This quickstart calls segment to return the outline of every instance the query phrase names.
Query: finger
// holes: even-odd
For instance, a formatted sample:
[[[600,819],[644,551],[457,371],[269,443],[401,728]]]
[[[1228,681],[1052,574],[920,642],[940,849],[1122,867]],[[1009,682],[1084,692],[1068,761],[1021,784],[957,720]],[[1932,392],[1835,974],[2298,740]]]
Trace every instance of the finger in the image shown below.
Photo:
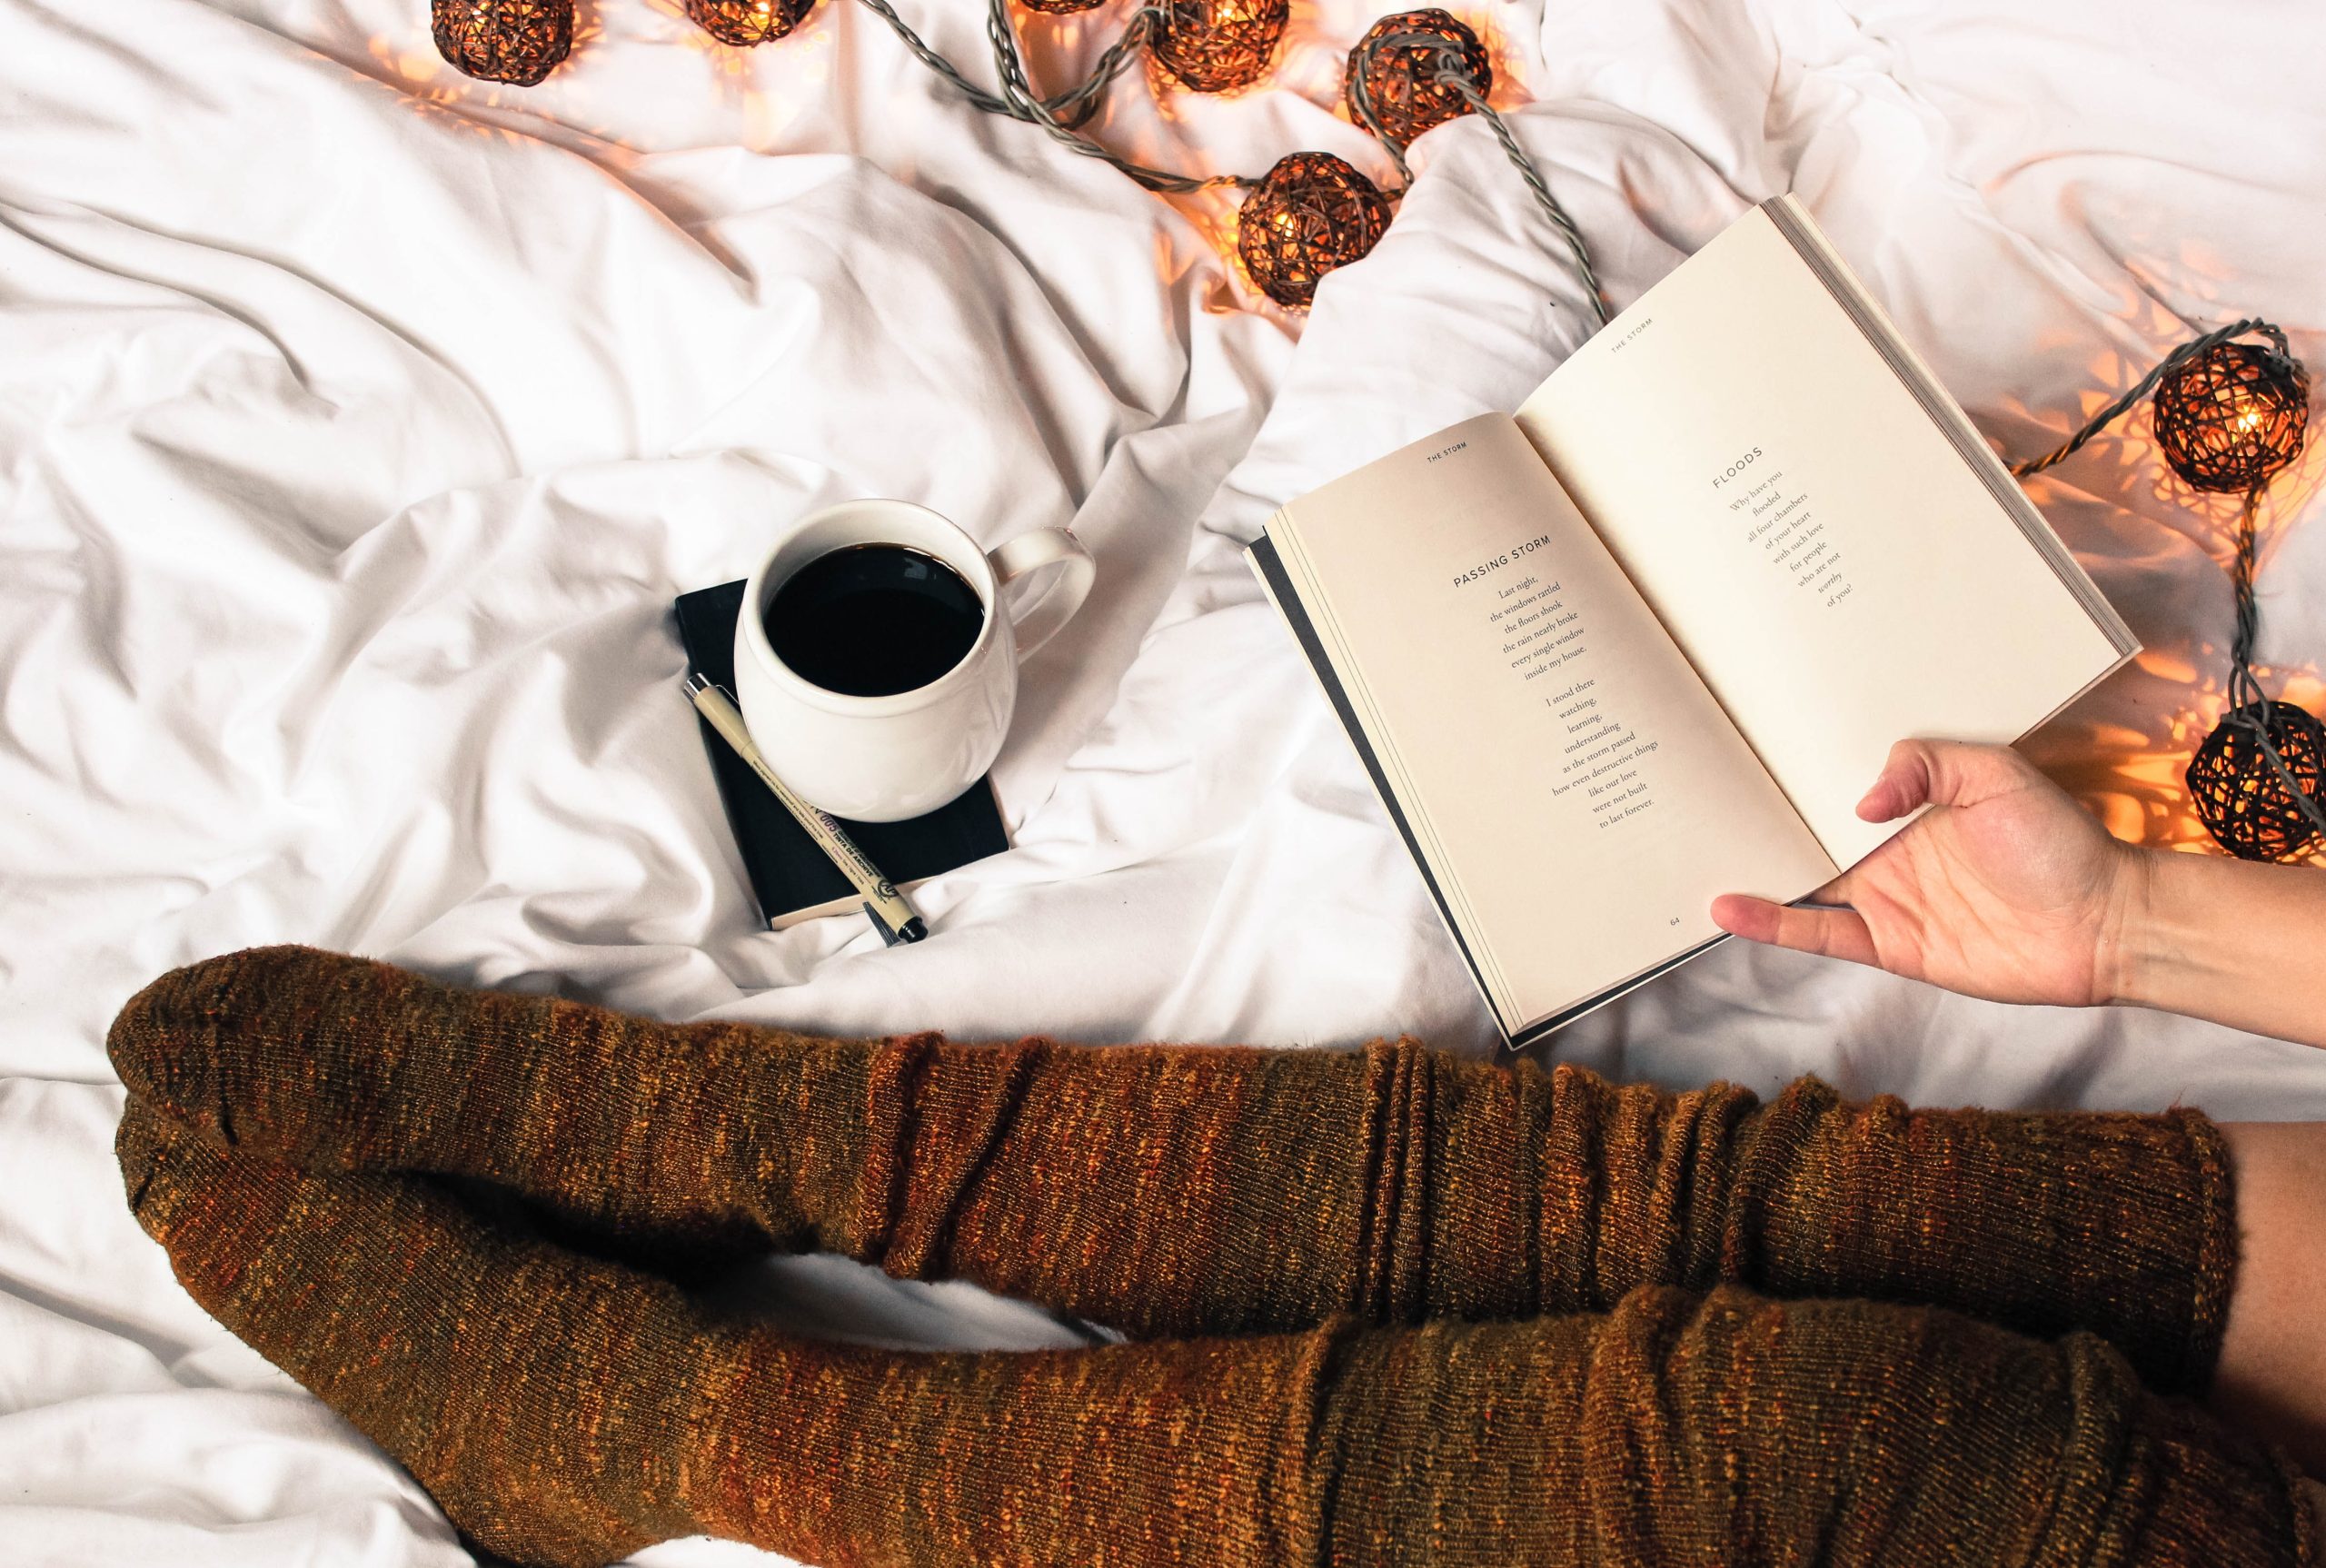
[[[1732,934],[1765,944],[1879,968],[1879,958],[1864,920],[1853,909],[1792,907],[1745,895],[1726,894],[1715,898],[1710,911],[1715,923]]]
[[[1888,822],[1926,805],[1966,806],[2023,788],[2033,769],[2009,747],[1919,739],[1898,741],[1891,749],[1881,774],[1855,808],[1860,819],[1873,822]]]

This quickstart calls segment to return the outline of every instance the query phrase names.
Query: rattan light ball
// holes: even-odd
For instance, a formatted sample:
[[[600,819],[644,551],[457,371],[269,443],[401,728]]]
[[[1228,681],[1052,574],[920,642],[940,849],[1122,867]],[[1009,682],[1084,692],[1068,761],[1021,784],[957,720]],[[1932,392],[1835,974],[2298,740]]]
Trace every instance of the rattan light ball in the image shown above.
[[[2251,726],[2261,723],[2265,704],[2255,702],[2238,709],[2222,719],[2196,753],[2184,775],[2199,816],[2217,841],[2237,858],[2261,862],[2300,859],[2314,847],[2318,831],[2257,743]],[[2316,799],[2326,781],[2326,728],[2311,713],[2290,701],[2268,702],[2265,731],[2299,789]]]
[[[1036,12],[1051,15],[1072,15],[1093,9],[1105,3],[1105,0],[1018,0],[1027,8]]]
[[[1280,158],[1241,207],[1238,221],[1238,249],[1255,284],[1278,303],[1297,309],[1309,306],[1322,275],[1366,255],[1380,239],[1390,219],[1387,199],[1368,179],[1343,159],[1328,154],[1304,151]]]
[[[730,45],[749,46],[780,38],[791,32],[812,10],[817,0],[685,0],[687,16],[715,39]]]
[[[572,0],[432,0],[432,36],[442,56],[457,69],[476,79],[522,85],[536,84],[568,56],[572,47],[575,15]]]
[[[1171,76],[1188,88],[1202,92],[1219,92],[1247,86],[1267,72],[1288,18],[1288,0],[1162,0],[1162,15],[1148,46],[1153,56]]]
[[[1449,71],[1460,75],[1482,96],[1491,89],[1493,75],[1488,54],[1475,32],[1445,10],[1433,7],[1394,14],[1379,19],[1350,52],[1344,93],[1353,120],[1363,127],[1371,119],[1389,139],[1404,146],[1437,125],[1472,111],[1468,98],[1439,78]]]
[[[2195,356],[2165,376],[2154,394],[2154,432],[2169,466],[2192,487],[2212,492],[2244,492],[2267,481],[2298,456],[2303,444],[2308,419],[2308,378],[2300,362],[2261,344],[2225,342]]]

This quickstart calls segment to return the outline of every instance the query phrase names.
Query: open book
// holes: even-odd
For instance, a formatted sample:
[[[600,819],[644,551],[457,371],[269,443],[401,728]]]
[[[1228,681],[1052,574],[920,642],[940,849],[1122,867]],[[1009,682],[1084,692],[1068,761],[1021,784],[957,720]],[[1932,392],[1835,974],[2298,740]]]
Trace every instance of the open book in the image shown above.
[[[2015,740],[2135,654],[2138,643],[1964,417],[1789,196],[1751,211],[1575,352],[1516,412],[1468,420],[1357,471],[1277,511],[1248,556],[1338,711],[1506,1036],[1516,1045],[1559,1026],[1720,940],[1707,907],[1724,890],[1794,901],[1817,889],[1898,829],[1860,821],[1853,809],[1899,738]]]

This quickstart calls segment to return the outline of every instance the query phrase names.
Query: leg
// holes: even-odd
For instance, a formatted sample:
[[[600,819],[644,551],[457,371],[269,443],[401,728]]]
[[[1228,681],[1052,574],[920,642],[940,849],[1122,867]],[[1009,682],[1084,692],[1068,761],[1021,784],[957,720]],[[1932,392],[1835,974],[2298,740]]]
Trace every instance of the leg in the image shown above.
[[[2046,1345],[1939,1311],[1859,1303],[1773,1304],[1737,1290],[1634,1292],[1610,1315],[1185,1341],[1024,1355],[915,1355],[801,1342],[708,1315],[669,1283],[493,1227],[429,1178],[364,1172],[309,1173],[220,1150],[132,1099],[119,1141],[131,1204],[196,1299],[411,1468],[472,1538],[521,1563],[591,1568],[671,1536],[711,1533],[819,1563],[934,1568],[969,1561],[1201,1568],[1397,1568],[1713,1562],[1927,1568],[1966,1561],[2156,1568],[2256,1568],[2315,1563],[2309,1523],[2288,1474],[2255,1446],[2141,1386],[2119,1355],[2088,1335]]]
[[[1740,1283],[1780,1295],[1849,1295],[1944,1305],[2040,1335],[2083,1326],[2108,1337],[2159,1387],[2197,1390],[2211,1374],[2235,1256],[2230,1179],[2218,1130],[2193,1111],[2154,1116],[1910,1111],[1893,1099],[1854,1107],[1806,1079],[1767,1106],[1725,1085],[1682,1096],[1608,1085],[1584,1071],[1468,1063],[1403,1042],[1355,1054],[1213,1048],[954,1046],[936,1037],[830,1041],[739,1025],[665,1026],[565,1001],[457,990],[365,960],[282,948],[234,955],[166,975],[129,1005],[114,1029],[114,1057],[133,1090],[203,1136],[312,1167],[383,1165],[489,1178],[611,1233],[692,1245],[741,1237],[840,1251],[908,1277],[962,1277],[1152,1335],[1297,1329],[1346,1313],[1374,1323],[1606,1309],[1635,1285]]]
[[[2326,1299],[2326,1259],[2320,1247],[2326,1232],[2326,1125],[2311,1123],[2224,1124],[2236,1167],[2241,1250],[2237,1289],[2230,1311],[2211,1403],[2241,1427],[2283,1445],[2313,1475],[2326,1475],[2326,1335],[2320,1333],[2320,1304]]]

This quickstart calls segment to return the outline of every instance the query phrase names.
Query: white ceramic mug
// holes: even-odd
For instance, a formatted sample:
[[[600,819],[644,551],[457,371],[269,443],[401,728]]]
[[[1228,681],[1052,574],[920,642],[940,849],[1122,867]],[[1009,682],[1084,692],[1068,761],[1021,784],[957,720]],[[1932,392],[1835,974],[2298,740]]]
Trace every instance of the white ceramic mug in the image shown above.
[[[833,815],[865,821],[893,821],[923,814],[952,799],[985,773],[999,750],[1014,710],[1018,664],[1065,625],[1086,599],[1096,571],[1088,549],[1066,531],[1043,528],[1015,538],[989,553],[949,521],[926,508],[899,501],[865,498],[818,511],[789,528],[749,576],[738,623],[735,663],[738,701],[753,741],[776,773],[809,801]],[[780,587],[806,564],[840,548],[878,543],[904,546],[942,561],[971,586],[984,607],[983,623],[970,650],[946,673],[919,688],[888,696],[850,696],[814,685],[782,662],[770,642],[763,619]],[[1003,587],[1049,565],[1060,568],[1059,581],[1014,622],[1000,596]]]

